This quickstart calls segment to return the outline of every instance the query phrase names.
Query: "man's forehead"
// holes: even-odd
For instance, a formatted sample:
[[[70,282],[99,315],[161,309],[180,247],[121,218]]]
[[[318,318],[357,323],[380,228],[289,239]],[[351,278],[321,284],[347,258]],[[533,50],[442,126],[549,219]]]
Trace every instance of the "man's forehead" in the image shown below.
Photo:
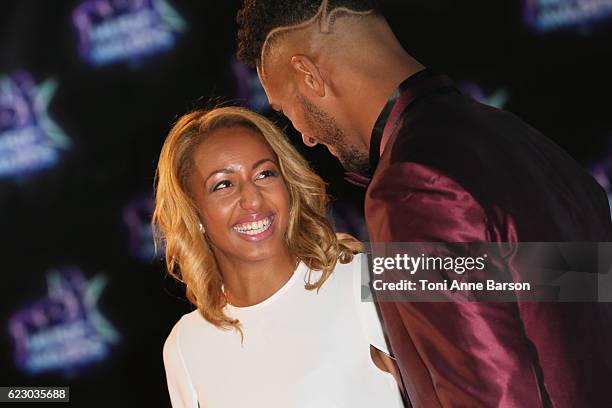
[[[283,35],[282,38],[277,38],[273,41],[266,43],[262,49],[261,56],[257,64],[257,71],[261,81],[267,83],[274,82],[283,72],[286,68],[289,62],[291,57],[295,52],[295,48],[292,44],[293,40],[290,35]]]
[[[272,94],[275,96],[279,95],[282,89],[282,84],[287,83],[286,77],[286,67],[280,60],[270,63],[271,61],[265,67],[261,64],[257,64],[257,73],[260,81],[269,101],[270,101]]]

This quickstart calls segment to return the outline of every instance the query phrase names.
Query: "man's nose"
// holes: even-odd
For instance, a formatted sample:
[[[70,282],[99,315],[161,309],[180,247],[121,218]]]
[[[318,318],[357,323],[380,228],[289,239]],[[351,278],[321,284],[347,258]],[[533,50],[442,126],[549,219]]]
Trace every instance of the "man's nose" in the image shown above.
[[[316,140],[313,138],[302,134],[303,141],[305,145],[309,147],[313,147],[317,145],[318,144]]]
[[[240,204],[243,209],[252,210],[256,210],[262,206],[263,198],[261,192],[255,183],[250,182],[242,185],[241,191]]]

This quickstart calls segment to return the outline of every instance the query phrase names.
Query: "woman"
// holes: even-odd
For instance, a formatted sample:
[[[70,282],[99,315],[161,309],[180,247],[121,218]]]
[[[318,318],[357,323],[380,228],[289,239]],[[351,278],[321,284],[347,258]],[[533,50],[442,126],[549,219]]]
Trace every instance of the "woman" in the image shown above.
[[[393,376],[381,370],[392,371],[392,359],[377,350],[388,352],[373,303],[360,302],[360,280],[361,256],[353,254],[361,249],[360,243],[347,234],[335,234],[325,216],[327,197],[324,183],[271,122],[256,113],[238,107],[226,107],[207,111],[195,111],[180,118],[169,133],[161,152],[157,174],[156,205],[153,222],[165,243],[168,272],[186,285],[187,297],[198,309],[181,317],[166,340],[163,354],[171,400],[174,407],[283,407],[401,407],[401,398]]]

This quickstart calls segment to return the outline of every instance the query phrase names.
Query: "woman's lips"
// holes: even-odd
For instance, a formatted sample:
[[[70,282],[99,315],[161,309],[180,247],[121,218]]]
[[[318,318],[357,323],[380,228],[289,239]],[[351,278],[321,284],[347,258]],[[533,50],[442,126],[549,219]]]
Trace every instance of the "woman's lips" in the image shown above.
[[[262,240],[268,237],[272,234],[273,230],[273,225],[275,218],[274,216],[269,216],[258,220],[250,222],[246,222],[234,225],[232,228],[240,237],[248,241],[257,241]]]

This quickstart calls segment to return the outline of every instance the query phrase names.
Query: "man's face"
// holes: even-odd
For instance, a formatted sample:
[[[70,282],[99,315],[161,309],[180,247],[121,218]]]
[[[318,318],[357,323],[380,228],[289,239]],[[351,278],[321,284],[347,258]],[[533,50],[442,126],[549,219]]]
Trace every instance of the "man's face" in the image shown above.
[[[334,108],[338,108],[337,103],[319,100],[322,105],[327,102],[327,109],[321,108],[301,92],[298,85],[294,83],[295,79],[279,80],[278,69],[271,67],[266,70],[266,79],[264,80],[259,72],[259,77],[266,93],[270,104],[273,109],[283,114],[291,121],[294,128],[301,133],[303,141],[307,146],[312,147],[319,143],[325,145],[331,154],[337,157],[346,170],[361,173],[365,173],[369,168],[369,158],[367,153],[357,148],[351,139],[350,131],[345,130],[333,114]]]

